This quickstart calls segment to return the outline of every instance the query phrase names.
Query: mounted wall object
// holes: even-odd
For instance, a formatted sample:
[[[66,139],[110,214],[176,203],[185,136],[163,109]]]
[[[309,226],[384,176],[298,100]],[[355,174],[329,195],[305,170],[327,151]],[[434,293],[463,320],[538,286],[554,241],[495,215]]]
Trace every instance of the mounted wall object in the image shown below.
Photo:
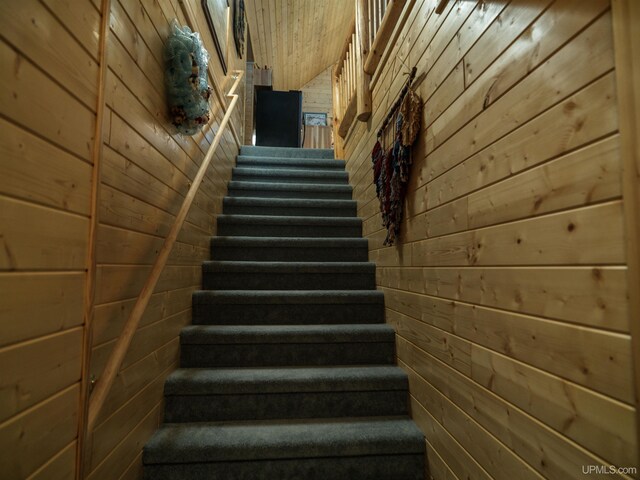
[[[226,76],[227,72],[227,44],[229,23],[229,0],[202,0],[202,7],[210,30],[212,35],[218,56],[220,60],[223,72]]]
[[[383,245],[393,245],[398,238],[403,215],[404,200],[412,162],[412,146],[420,132],[423,104],[419,96],[412,90],[411,85],[416,73],[415,66],[411,72],[409,77],[397,100],[389,112],[377,134],[377,141],[372,151],[373,176],[383,221],[383,225],[388,232]]]
[[[303,114],[303,122],[305,126],[327,126],[327,113],[305,112]]]
[[[211,90],[208,84],[207,69],[209,56],[202,44],[199,34],[192,32],[188,26],[181,27],[175,18],[171,23],[171,32],[168,37],[164,52],[165,68],[165,81],[169,113],[172,123],[180,134],[193,135],[202,129],[210,120],[208,100],[211,94]]]
[[[246,19],[245,14],[245,7],[244,0],[233,0],[233,32],[235,45],[239,58],[243,58],[245,47],[244,43],[245,41]]]

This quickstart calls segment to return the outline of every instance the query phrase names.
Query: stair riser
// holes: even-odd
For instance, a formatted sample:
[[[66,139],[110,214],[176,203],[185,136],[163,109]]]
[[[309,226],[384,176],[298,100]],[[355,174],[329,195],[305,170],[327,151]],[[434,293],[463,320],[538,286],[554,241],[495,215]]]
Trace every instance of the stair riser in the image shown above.
[[[395,344],[391,342],[374,342],[300,343],[291,342],[279,344],[181,344],[181,368],[227,367],[262,367],[285,366],[322,366],[337,365],[390,364],[394,363]]]
[[[271,224],[233,223],[226,223],[218,221],[218,235],[225,236],[271,237],[293,237],[316,238],[357,238],[361,237],[361,225],[354,226],[348,225],[343,226],[339,225],[305,225]]]
[[[257,188],[255,189],[238,189],[230,187],[227,194],[232,197],[263,198],[288,198],[311,199],[320,199],[351,200],[352,194],[350,189],[342,191],[326,190],[286,190]]]
[[[276,272],[272,273],[260,272],[205,272],[203,276],[203,289],[208,290],[239,290],[243,289],[256,290],[362,290],[375,288],[375,274],[369,273],[286,273]]]
[[[305,159],[301,160],[282,158],[256,157],[238,157],[237,162],[237,167],[248,168],[260,168],[264,167],[273,168],[310,169],[316,170],[341,171],[345,171],[345,162],[331,159]]]
[[[316,207],[269,206],[257,205],[236,205],[224,204],[224,214],[249,215],[282,216],[315,216],[338,217],[355,217],[357,214],[355,207],[340,207],[336,208]]]
[[[359,248],[337,248],[315,247],[298,248],[286,247],[279,248],[263,247],[244,247],[220,246],[212,241],[211,254],[212,260],[245,261],[300,261],[323,262],[337,262],[368,261],[368,252],[365,247]]]
[[[195,303],[193,307],[193,325],[300,325],[323,324],[355,324],[378,323],[384,322],[384,308],[382,303],[358,304],[234,304],[219,303],[211,304]]]
[[[306,149],[281,147],[242,146],[240,152],[240,156],[257,156],[287,158],[302,159],[309,158],[332,159],[334,158],[334,151],[331,149]]]
[[[226,462],[155,465],[144,465],[144,480],[267,480],[328,480],[369,480],[373,479],[396,480],[424,480],[424,454],[398,454],[355,457],[343,457],[260,461],[252,462]]]
[[[166,396],[164,421],[173,423],[182,422],[196,422],[309,418],[331,418],[356,416],[407,415],[407,391],[394,391],[348,392],[317,392],[234,395],[204,395]]]
[[[284,174],[274,174],[267,171],[263,173],[249,173],[234,171],[232,178],[233,181],[252,182],[261,182],[303,184],[313,184],[348,185],[348,177],[346,173],[342,172],[327,172],[331,175],[316,175],[302,171],[298,173]]]

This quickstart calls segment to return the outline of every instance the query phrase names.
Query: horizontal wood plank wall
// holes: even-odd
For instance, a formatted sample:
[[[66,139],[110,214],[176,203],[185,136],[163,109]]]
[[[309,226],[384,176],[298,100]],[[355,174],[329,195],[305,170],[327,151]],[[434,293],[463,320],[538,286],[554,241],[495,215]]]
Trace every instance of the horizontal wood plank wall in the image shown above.
[[[22,2],[0,2],[0,9],[0,249],[0,451],[0,477],[15,479],[72,479],[75,475],[82,353],[83,300],[90,208],[92,161],[91,153],[97,98],[98,54],[99,10],[89,1],[26,0]]]
[[[621,167],[611,15],[609,0],[574,0],[450,1],[441,16],[434,14],[437,0],[418,0],[381,70],[374,75],[373,114],[369,125],[356,121],[345,139],[345,158],[370,249],[370,259],[377,263],[377,285],[386,294],[386,320],[397,328],[398,360],[410,376],[412,414],[425,433],[430,473],[433,479],[583,479],[582,465],[638,466],[621,193]],[[416,143],[401,238],[398,246],[382,247],[384,235],[372,177],[370,154],[378,127],[404,84],[406,67],[417,66],[418,90],[425,103],[422,133]]]
[[[167,120],[163,71],[163,50],[171,19],[176,18],[182,26],[188,24],[178,0],[140,1],[112,0],[106,99],[108,110],[106,125],[97,247],[96,305],[90,370],[98,379],[116,340],[201,162],[216,131],[190,137],[174,134]],[[162,397],[164,378],[177,367],[179,349],[178,332],[191,321],[191,293],[201,287],[201,262],[209,258],[209,239],[215,232],[215,218],[222,208],[222,201],[238,149],[231,132],[227,129],[174,248],[105,405],[98,418],[85,464],[88,479],[140,478],[142,446],[162,421]],[[203,16],[195,20],[194,29],[200,33],[211,58],[215,81],[225,93],[231,85],[231,71],[243,68],[243,61],[235,57],[234,47],[227,50],[228,75],[224,75]],[[231,118],[241,139],[243,130],[243,106],[241,102]],[[213,94],[211,102],[216,126],[222,119],[224,111]],[[200,2],[193,0],[193,11],[201,12]]]
[[[327,113],[327,125],[332,125],[333,117],[332,95],[331,74],[331,68],[328,68],[301,88],[303,95],[303,112]]]

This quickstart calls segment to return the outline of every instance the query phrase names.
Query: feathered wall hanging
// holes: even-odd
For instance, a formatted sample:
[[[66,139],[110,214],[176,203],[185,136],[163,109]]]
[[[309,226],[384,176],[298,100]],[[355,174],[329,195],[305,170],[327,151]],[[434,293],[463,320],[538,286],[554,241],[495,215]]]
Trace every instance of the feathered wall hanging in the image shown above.
[[[372,151],[373,176],[383,221],[383,225],[387,231],[387,235],[384,241],[383,245],[393,245],[398,238],[403,215],[404,200],[412,161],[411,150],[421,128],[421,121],[423,104],[420,98],[411,87],[416,71],[415,66],[411,71],[410,75],[398,98],[385,119],[377,135],[377,141]]]

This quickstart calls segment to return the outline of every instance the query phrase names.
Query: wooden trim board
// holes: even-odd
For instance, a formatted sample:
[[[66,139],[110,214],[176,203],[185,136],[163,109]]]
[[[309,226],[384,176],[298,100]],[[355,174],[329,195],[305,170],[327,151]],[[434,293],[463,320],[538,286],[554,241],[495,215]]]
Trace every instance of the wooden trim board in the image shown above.
[[[626,252],[628,271],[629,319],[632,347],[632,354],[636,415],[636,425],[637,437],[640,441],[640,419],[637,413],[640,408],[640,184],[640,142],[639,138],[640,122],[640,54],[640,4],[635,0],[612,0],[614,45],[618,99],[619,125],[623,175],[622,181],[625,229],[626,233]]]

